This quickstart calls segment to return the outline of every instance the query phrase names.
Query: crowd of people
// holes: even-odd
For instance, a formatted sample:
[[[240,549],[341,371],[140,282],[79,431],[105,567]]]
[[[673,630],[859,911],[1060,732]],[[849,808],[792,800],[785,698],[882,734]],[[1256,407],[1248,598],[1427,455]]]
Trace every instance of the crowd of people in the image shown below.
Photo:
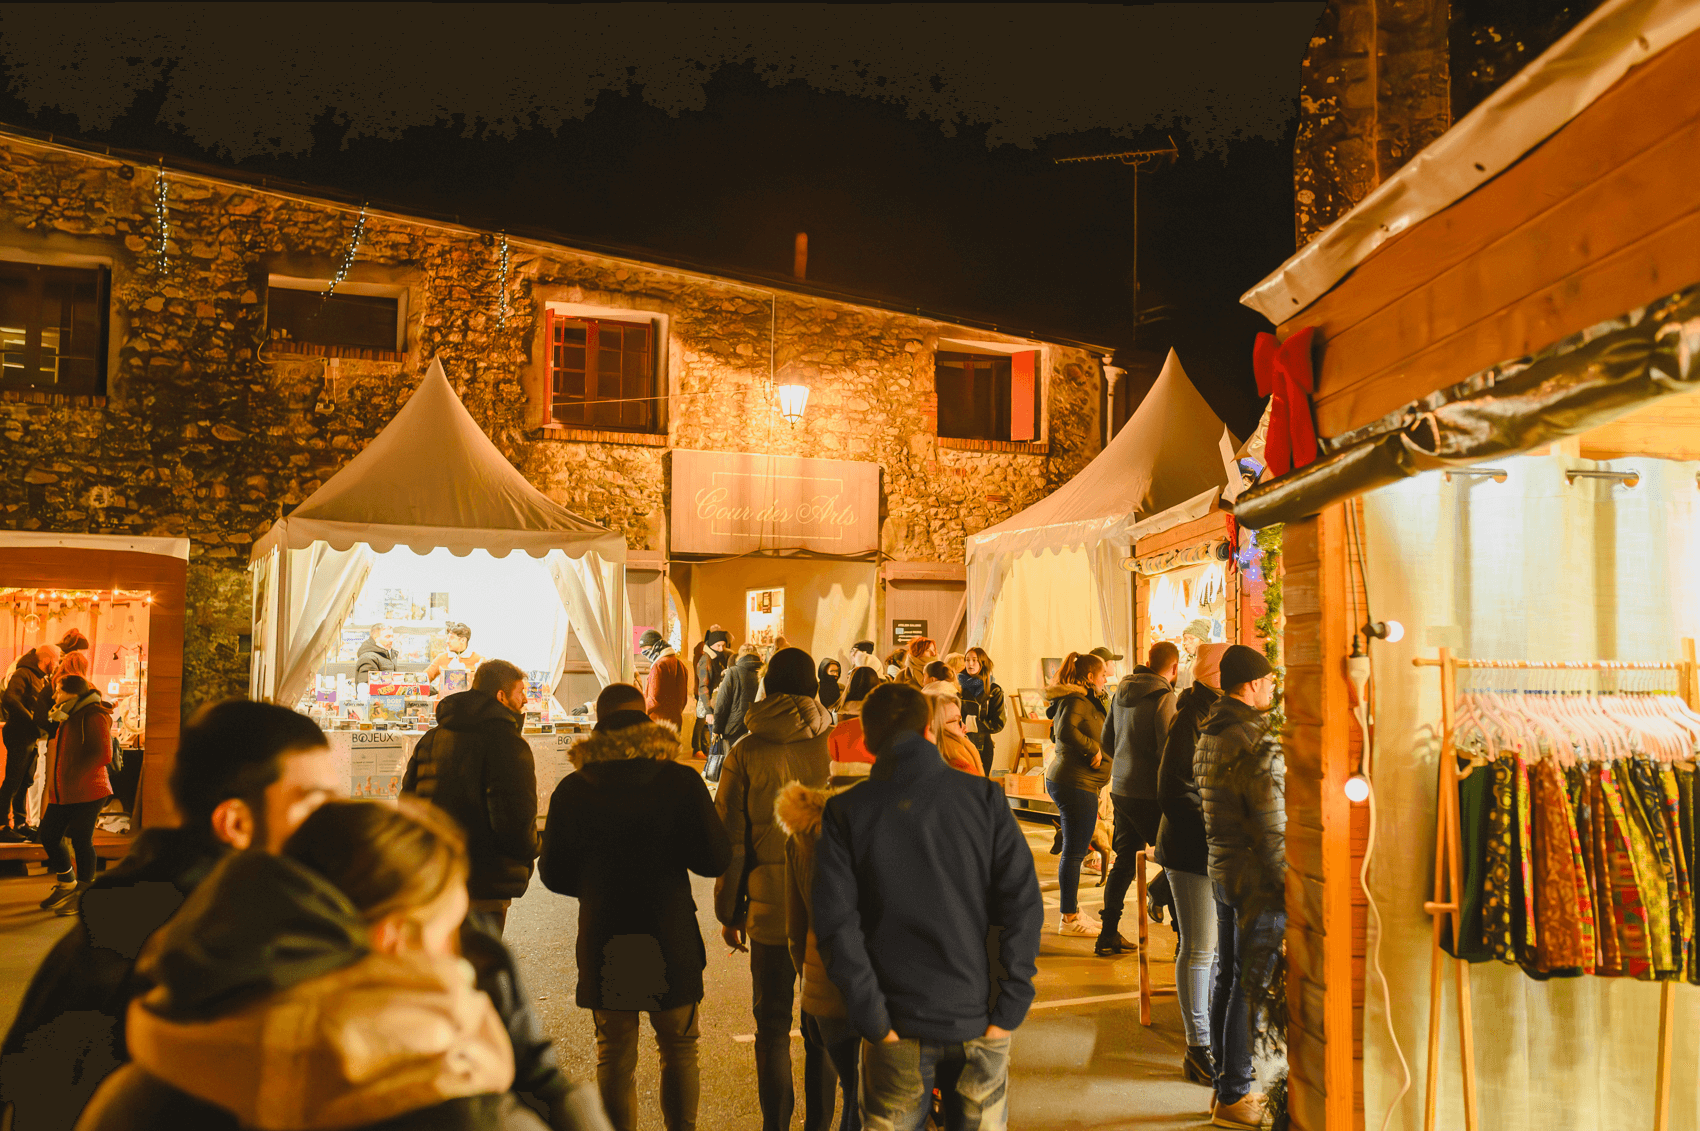
[[[923,637],[884,657],[860,640],[842,665],[780,642],[765,655],[713,627],[687,663],[656,633],[641,641],[650,663],[643,685],[609,684],[539,827],[536,772],[522,732],[527,676],[508,661],[484,660],[466,691],[446,696],[408,763],[399,805],[342,799],[324,734],[310,718],[271,704],[232,700],[207,709],[183,732],[170,786],[181,826],[146,830],[119,866],[86,876],[75,810],[87,788],[62,786],[47,811],[78,847],[48,851],[80,922],[38,968],[0,1055],[0,1096],[13,1106],[15,1131],[49,1127],[133,1131],[171,1127],[636,1129],[639,1025],[646,1014],[660,1058],[660,1120],[671,1131],[695,1127],[700,1097],[698,1050],[706,957],[690,876],[711,878],[722,941],[749,961],[757,1090],[764,1131],[790,1128],[795,1114],[791,1029],[803,1032],[803,1127],[918,1131],[933,1112],[950,1128],[1006,1127],[1009,1040],[1031,1006],[1045,910],[1032,853],[992,769],[1009,708],[984,650],[945,654]],[[1045,695],[1054,745],[1044,782],[1059,814],[1059,935],[1091,936],[1099,956],[1132,950],[1118,928],[1138,851],[1151,846],[1165,873],[1151,897],[1174,915],[1187,1078],[1212,1086],[1216,1126],[1258,1127],[1263,1101],[1253,1090],[1247,994],[1267,982],[1282,928],[1282,758],[1265,716],[1274,682],[1268,660],[1250,647],[1194,648],[1190,683],[1179,689],[1181,651],[1164,642],[1114,687],[1109,650],[1069,655]],[[595,1087],[567,1080],[536,1018],[502,931],[535,872],[547,890],[578,900],[577,1004],[592,1013],[596,1060]],[[7,727],[56,723],[67,767],[99,726],[75,675],[49,646],[7,686]],[[1107,807],[1115,855],[1100,921],[1079,907],[1080,873]],[[40,714],[40,680],[56,686],[63,709]]]

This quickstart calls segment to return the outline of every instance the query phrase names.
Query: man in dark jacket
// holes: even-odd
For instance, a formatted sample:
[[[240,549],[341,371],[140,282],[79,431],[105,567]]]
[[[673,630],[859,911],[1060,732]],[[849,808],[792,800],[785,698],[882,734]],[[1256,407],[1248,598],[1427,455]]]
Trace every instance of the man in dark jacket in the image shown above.
[[[1134,881],[1138,851],[1155,844],[1162,813],[1158,801],[1158,772],[1166,736],[1175,711],[1174,681],[1179,668],[1179,648],[1164,640],[1150,647],[1147,664],[1138,666],[1120,682],[1111,698],[1100,745],[1114,754],[1110,790],[1114,814],[1113,849],[1116,861],[1107,879],[1100,935],[1095,950],[1100,955],[1120,954],[1123,949],[1118,929],[1128,887]],[[1170,904],[1166,880],[1161,877],[1150,886],[1150,903],[1154,908]]]
[[[730,745],[748,733],[743,717],[756,700],[761,662],[754,645],[745,644],[741,649],[737,661],[727,668],[716,695],[713,716],[713,733]]]
[[[467,888],[473,911],[486,915],[497,934],[501,934],[511,901],[525,894],[539,849],[536,827],[537,790],[533,755],[521,732],[527,697],[527,675],[508,661],[489,660],[479,667],[470,690],[446,696],[437,707],[437,726],[420,739],[405,770],[400,792],[432,803],[456,819],[466,834],[471,867]]]
[[[395,671],[398,660],[398,652],[393,648],[395,636],[394,628],[380,621],[372,626],[367,640],[362,641],[357,652],[355,683],[369,683],[374,673]]]
[[[1271,730],[1266,713],[1274,697],[1273,665],[1257,650],[1236,644],[1224,653],[1219,669],[1224,694],[1204,723],[1196,749],[1193,768],[1202,801],[1209,851],[1208,866],[1218,905],[1219,973],[1212,1002],[1213,1050],[1217,1073],[1214,1126],[1247,1129],[1262,1126],[1263,1096],[1254,1094],[1248,995],[1266,995],[1285,925],[1284,890],[1284,760],[1277,735]]]
[[[947,1125],[969,1131],[1005,1128],[1009,1033],[1021,1024],[1032,1002],[1044,907],[1030,851],[997,783],[949,769],[927,734],[929,713],[925,697],[910,687],[894,684],[877,687],[864,702],[862,727],[876,759],[868,780],[828,800],[823,812],[813,893],[813,925],[829,976],[845,997],[849,1019],[865,1040],[862,1091],[863,1126],[871,1129],[919,1127],[937,1079],[943,1086]]]
[[[18,843],[33,838],[33,832],[28,830],[25,801],[36,770],[39,740],[50,735],[52,726],[47,718],[54,702],[50,677],[59,659],[60,650],[48,643],[22,655],[5,687],[3,699],[4,726],[0,730],[6,752],[4,777],[0,784],[0,821],[10,813],[11,826],[0,831],[0,842]]]
[[[661,1053],[661,1114],[666,1131],[690,1131],[696,1124],[700,1088],[697,1051],[705,953],[688,874],[718,877],[731,861],[730,844],[701,775],[678,761],[679,735],[646,717],[644,694],[632,685],[613,684],[598,697],[596,733],[572,749],[574,768],[552,793],[539,863],[541,880],[551,891],[578,898],[577,1005],[592,1010],[597,1044],[597,1083],[605,1106],[617,1131],[636,1131],[638,1120],[636,1077],[640,1013],[647,1013]]]
[[[701,652],[696,662],[695,679],[696,716],[699,721],[693,739],[693,748],[702,754],[707,754],[713,730],[712,720],[716,694],[732,659],[729,633],[715,625],[705,635]]]

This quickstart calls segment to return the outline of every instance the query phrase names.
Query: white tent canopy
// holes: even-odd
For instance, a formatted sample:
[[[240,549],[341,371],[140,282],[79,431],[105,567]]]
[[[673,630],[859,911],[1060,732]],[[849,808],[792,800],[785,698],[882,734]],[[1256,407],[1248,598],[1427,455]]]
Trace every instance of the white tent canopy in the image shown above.
[[[1175,352],[1171,350],[1156,382],[1130,420],[1097,457],[1061,488],[1013,517],[969,537],[966,543],[970,644],[985,640],[994,610],[1014,560],[1022,554],[1081,548],[1087,553],[1098,592],[1104,635],[1116,651],[1124,653],[1131,647],[1127,586],[1119,583],[1120,561],[1131,553],[1140,523],[1171,512],[1194,518],[1206,513],[1229,481],[1226,457],[1237,447],[1220,420],[1187,377]]]
[[[500,558],[517,549],[548,561],[561,598],[593,669],[604,684],[631,677],[624,572],[624,537],[557,504],[533,487],[504,457],[469,414],[448,381],[440,361],[433,361],[424,381],[383,430],[342,469],[260,539],[253,551],[256,623],[251,683],[255,696],[291,704],[305,690],[346,619],[370,569],[372,556],[403,545],[421,554],[442,547],[462,556],[480,548]]]

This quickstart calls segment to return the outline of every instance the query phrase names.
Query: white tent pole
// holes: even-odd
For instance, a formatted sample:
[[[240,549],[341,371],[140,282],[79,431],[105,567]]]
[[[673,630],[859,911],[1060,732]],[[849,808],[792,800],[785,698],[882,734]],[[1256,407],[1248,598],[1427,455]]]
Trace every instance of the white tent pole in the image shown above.
[[[274,604],[275,628],[274,638],[276,648],[282,649],[291,637],[290,608],[291,581],[289,574],[290,553],[286,537],[277,549],[277,599]],[[269,666],[267,686],[264,690],[266,699],[275,701],[280,666],[275,655]]]

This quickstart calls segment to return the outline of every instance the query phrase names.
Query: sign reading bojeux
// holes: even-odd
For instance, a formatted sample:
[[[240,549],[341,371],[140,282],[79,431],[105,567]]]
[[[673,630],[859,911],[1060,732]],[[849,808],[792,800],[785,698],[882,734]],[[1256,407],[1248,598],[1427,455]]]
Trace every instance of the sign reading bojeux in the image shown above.
[[[758,550],[805,549],[829,554],[858,555],[873,552],[878,546],[878,465],[874,463],[747,454],[675,450],[672,454],[672,551],[681,553],[734,554]]]

